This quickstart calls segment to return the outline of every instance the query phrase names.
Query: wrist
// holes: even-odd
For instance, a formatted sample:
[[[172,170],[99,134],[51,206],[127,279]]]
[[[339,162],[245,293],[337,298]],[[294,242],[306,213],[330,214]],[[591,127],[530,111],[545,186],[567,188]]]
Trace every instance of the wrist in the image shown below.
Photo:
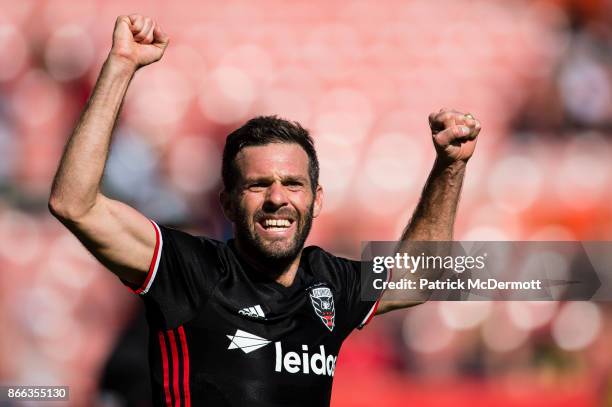
[[[104,64],[104,69],[108,70],[112,74],[123,76],[127,76],[131,77],[137,69],[137,65],[132,61],[124,57],[120,56],[110,53],[107,58]]]
[[[434,163],[434,170],[442,171],[446,172],[447,171],[453,173],[462,173],[465,169],[468,161],[460,160],[445,159],[438,156]]]

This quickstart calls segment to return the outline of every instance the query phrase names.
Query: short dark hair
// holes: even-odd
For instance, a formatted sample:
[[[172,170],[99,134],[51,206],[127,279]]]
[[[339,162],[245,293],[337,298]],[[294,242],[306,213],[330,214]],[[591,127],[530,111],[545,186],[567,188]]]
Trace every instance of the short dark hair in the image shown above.
[[[313,192],[317,190],[319,174],[319,164],[313,140],[307,131],[298,122],[285,120],[275,115],[271,116],[257,116],[227,136],[223,153],[222,168],[222,179],[225,190],[230,192],[235,188],[238,178],[238,170],[235,164],[235,159],[239,152],[246,147],[267,145],[273,143],[295,143],[302,147],[308,155],[309,161],[309,176]]]

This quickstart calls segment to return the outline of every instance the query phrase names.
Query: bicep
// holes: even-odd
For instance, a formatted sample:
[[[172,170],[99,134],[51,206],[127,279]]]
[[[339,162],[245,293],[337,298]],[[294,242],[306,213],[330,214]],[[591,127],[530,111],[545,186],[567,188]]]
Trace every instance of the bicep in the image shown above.
[[[123,280],[139,286],[145,279],[153,256],[157,240],[155,228],[149,219],[133,208],[121,202],[99,195],[94,205],[87,213],[75,220],[71,220],[66,226],[101,263]]]

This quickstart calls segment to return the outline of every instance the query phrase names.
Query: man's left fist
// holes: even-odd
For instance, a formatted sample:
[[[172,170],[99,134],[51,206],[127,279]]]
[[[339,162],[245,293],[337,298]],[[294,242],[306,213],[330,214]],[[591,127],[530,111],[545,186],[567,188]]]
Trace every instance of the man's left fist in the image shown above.
[[[481,129],[480,122],[470,114],[466,114],[453,110],[441,109],[440,112],[429,114],[429,123],[432,133],[433,140],[439,159],[449,162],[461,161],[467,162],[472,155],[476,145],[477,137]]]

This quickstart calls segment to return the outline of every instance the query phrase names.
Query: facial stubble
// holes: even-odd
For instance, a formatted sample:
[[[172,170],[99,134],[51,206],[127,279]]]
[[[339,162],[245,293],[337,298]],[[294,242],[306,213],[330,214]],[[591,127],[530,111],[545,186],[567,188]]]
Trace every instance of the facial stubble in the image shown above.
[[[283,240],[270,242],[264,241],[259,234],[255,231],[257,219],[266,215],[281,216],[288,213],[283,210],[272,212],[260,210],[253,215],[252,226],[249,221],[249,216],[243,208],[239,208],[239,211],[235,225],[235,234],[236,239],[247,252],[248,256],[259,264],[265,267],[266,272],[274,276],[281,272],[288,265],[295,260],[303,248],[312,226],[314,206],[314,198],[313,201],[308,209],[302,217],[298,211],[292,211],[291,216],[296,224],[296,230],[288,245]]]

